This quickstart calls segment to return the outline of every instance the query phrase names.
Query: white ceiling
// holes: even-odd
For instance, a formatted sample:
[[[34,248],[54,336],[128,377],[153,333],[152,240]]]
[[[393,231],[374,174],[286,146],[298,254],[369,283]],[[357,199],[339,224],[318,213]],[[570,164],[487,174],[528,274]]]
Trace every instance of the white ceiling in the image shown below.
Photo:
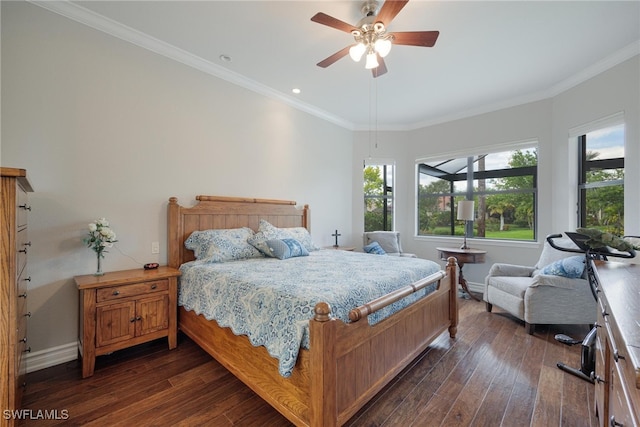
[[[355,63],[347,56],[326,69],[316,67],[316,63],[353,42],[350,34],[310,21],[311,16],[320,11],[353,25],[361,18],[361,1],[301,1],[114,1],[34,2],[39,5],[156,51],[260,93],[280,99],[296,107],[351,129],[367,129],[377,122],[377,129],[410,129],[552,96],[640,52],[640,1],[437,1],[411,0],[390,24],[388,31],[440,30],[440,36],[434,48],[394,46],[386,60],[388,73],[374,80],[362,63]],[[230,55],[232,62],[220,61],[220,55]],[[291,94],[294,87],[301,88],[301,95]]]

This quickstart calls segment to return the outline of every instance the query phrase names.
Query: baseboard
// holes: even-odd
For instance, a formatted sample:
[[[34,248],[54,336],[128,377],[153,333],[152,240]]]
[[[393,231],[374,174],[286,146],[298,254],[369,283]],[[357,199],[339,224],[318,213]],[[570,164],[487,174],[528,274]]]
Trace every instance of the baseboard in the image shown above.
[[[76,342],[66,344],[35,352],[29,353],[28,354],[26,359],[27,371],[29,373],[74,360],[78,359],[78,343]]]

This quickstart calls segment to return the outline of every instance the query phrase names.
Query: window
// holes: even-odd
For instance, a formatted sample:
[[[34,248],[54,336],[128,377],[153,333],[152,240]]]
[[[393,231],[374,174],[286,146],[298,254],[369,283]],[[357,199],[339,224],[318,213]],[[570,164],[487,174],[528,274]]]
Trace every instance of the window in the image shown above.
[[[364,231],[393,231],[394,202],[393,190],[394,176],[394,164],[367,164],[364,168],[364,210],[365,214]]]
[[[454,235],[495,239],[532,240],[536,239],[536,215],[537,149],[530,146],[514,150],[450,159],[442,161],[427,161],[418,163],[418,198],[417,207],[418,235],[426,236],[441,235],[450,236]],[[475,220],[466,232],[464,221],[458,221],[456,212],[458,200],[475,200]]]
[[[578,196],[578,226],[583,227],[592,227],[618,235],[624,235],[624,124],[620,124],[589,132],[578,137],[579,159]]]

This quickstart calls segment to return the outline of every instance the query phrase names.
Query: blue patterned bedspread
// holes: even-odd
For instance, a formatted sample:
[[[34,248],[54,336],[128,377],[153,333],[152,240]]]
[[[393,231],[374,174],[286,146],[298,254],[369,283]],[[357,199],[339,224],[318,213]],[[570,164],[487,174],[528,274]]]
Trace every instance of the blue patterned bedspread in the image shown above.
[[[254,346],[264,345],[271,356],[279,359],[279,373],[285,377],[290,376],[295,364],[300,347],[309,349],[309,321],[313,316],[313,308],[319,302],[329,302],[334,317],[348,322],[348,311],[403,286],[414,282],[440,270],[440,266],[435,262],[416,258],[406,258],[350,252],[329,249],[311,252],[309,256],[281,260],[273,258],[257,258],[219,263],[204,263],[200,261],[192,261],[181,266],[179,305],[203,315],[209,320],[215,319],[220,326],[229,327],[237,335],[247,335]],[[369,323],[374,324],[429,292],[435,290],[435,284],[369,316]]]

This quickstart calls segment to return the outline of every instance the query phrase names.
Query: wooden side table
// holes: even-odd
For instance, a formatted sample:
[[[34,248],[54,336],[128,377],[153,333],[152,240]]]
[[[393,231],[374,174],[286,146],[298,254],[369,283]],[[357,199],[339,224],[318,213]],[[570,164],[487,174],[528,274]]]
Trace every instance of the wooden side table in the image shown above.
[[[178,269],[167,267],[160,267],[152,270],[139,269],[109,272],[101,276],[90,275],[76,276],[74,280],[80,292],[80,305],[79,352],[82,358],[82,376],[85,378],[93,375],[97,356],[163,337],[168,337],[169,350],[177,347],[177,278],[181,274]]]
[[[438,250],[440,259],[446,261],[448,257],[455,257],[459,266],[459,283],[467,294],[476,301],[480,301],[481,300],[469,291],[467,282],[463,275],[463,271],[462,270],[465,263],[475,264],[476,263],[484,263],[485,259],[486,251],[474,249],[448,248],[438,247],[437,250]]]

